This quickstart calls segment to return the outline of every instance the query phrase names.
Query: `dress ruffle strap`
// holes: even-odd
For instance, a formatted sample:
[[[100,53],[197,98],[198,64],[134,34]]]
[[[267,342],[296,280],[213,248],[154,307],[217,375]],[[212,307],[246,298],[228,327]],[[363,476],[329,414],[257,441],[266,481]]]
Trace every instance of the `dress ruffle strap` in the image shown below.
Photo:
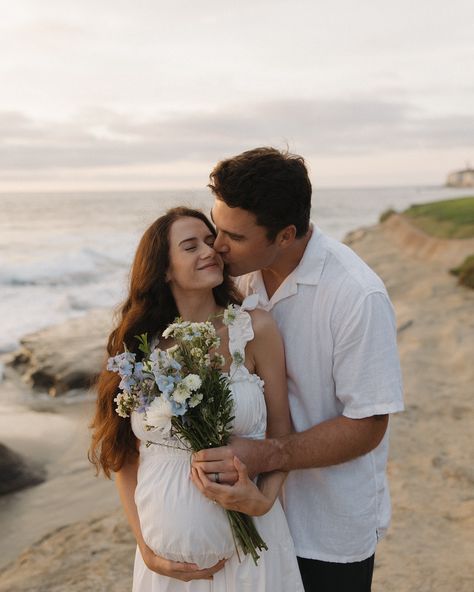
[[[245,360],[245,345],[254,338],[254,334],[251,317],[248,311],[254,310],[257,306],[258,302],[258,294],[251,294],[244,299],[242,305],[233,307],[232,313],[232,320],[228,323],[229,339],[229,350],[232,357],[231,369],[231,373],[235,372],[239,366],[242,366]]]

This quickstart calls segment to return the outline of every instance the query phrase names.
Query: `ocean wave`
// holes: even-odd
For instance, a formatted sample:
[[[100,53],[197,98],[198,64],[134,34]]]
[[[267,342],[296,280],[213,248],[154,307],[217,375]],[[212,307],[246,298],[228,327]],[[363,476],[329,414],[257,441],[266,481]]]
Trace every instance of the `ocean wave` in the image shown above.
[[[94,282],[101,278],[120,270],[129,268],[130,262],[119,256],[112,256],[90,248],[85,247],[77,251],[58,254],[45,253],[43,257],[32,260],[12,263],[4,261],[0,266],[0,285],[21,286],[46,286],[69,285],[82,285]]]

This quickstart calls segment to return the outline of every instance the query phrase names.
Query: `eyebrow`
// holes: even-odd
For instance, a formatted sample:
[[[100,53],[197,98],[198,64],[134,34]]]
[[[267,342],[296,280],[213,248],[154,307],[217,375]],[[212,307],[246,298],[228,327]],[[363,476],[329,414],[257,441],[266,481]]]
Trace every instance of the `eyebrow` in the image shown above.
[[[184,243],[198,240],[198,237],[191,237],[184,239],[177,245],[180,246]],[[210,238],[215,239],[215,238],[214,234],[210,233],[204,238],[204,240],[208,240]]]
[[[177,245],[180,246],[184,243],[196,240],[198,239],[195,237],[189,237],[191,238],[187,238],[181,241],[179,241],[181,242]]]
[[[231,237],[245,238],[245,235],[242,235],[237,233],[222,229],[218,229],[222,232],[227,235]],[[213,217],[212,208],[210,211],[210,217],[215,226],[216,225]]]

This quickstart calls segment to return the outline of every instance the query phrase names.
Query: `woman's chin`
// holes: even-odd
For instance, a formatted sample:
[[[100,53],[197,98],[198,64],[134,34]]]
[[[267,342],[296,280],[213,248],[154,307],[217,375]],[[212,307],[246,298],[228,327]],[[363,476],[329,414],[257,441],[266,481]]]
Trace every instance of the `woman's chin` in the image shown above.
[[[221,270],[216,270],[213,274],[209,274],[209,286],[210,288],[214,288],[222,284],[224,280],[223,274]]]

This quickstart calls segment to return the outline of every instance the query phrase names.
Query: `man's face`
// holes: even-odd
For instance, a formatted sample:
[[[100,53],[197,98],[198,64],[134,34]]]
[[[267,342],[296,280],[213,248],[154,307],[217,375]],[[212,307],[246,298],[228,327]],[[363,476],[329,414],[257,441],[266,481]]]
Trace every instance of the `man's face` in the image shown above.
[[[232,209],[223,201],[216,198],[210,215],[217,229],[217,237],[214,243],[214,249],[222,256],[231,276],[239,276],[253,271],[270,267],[277,257],[279,250],[276,242],[271,243],[266,236],[266,229],[256,223],[256,216],[250,212],[237,207]]]

